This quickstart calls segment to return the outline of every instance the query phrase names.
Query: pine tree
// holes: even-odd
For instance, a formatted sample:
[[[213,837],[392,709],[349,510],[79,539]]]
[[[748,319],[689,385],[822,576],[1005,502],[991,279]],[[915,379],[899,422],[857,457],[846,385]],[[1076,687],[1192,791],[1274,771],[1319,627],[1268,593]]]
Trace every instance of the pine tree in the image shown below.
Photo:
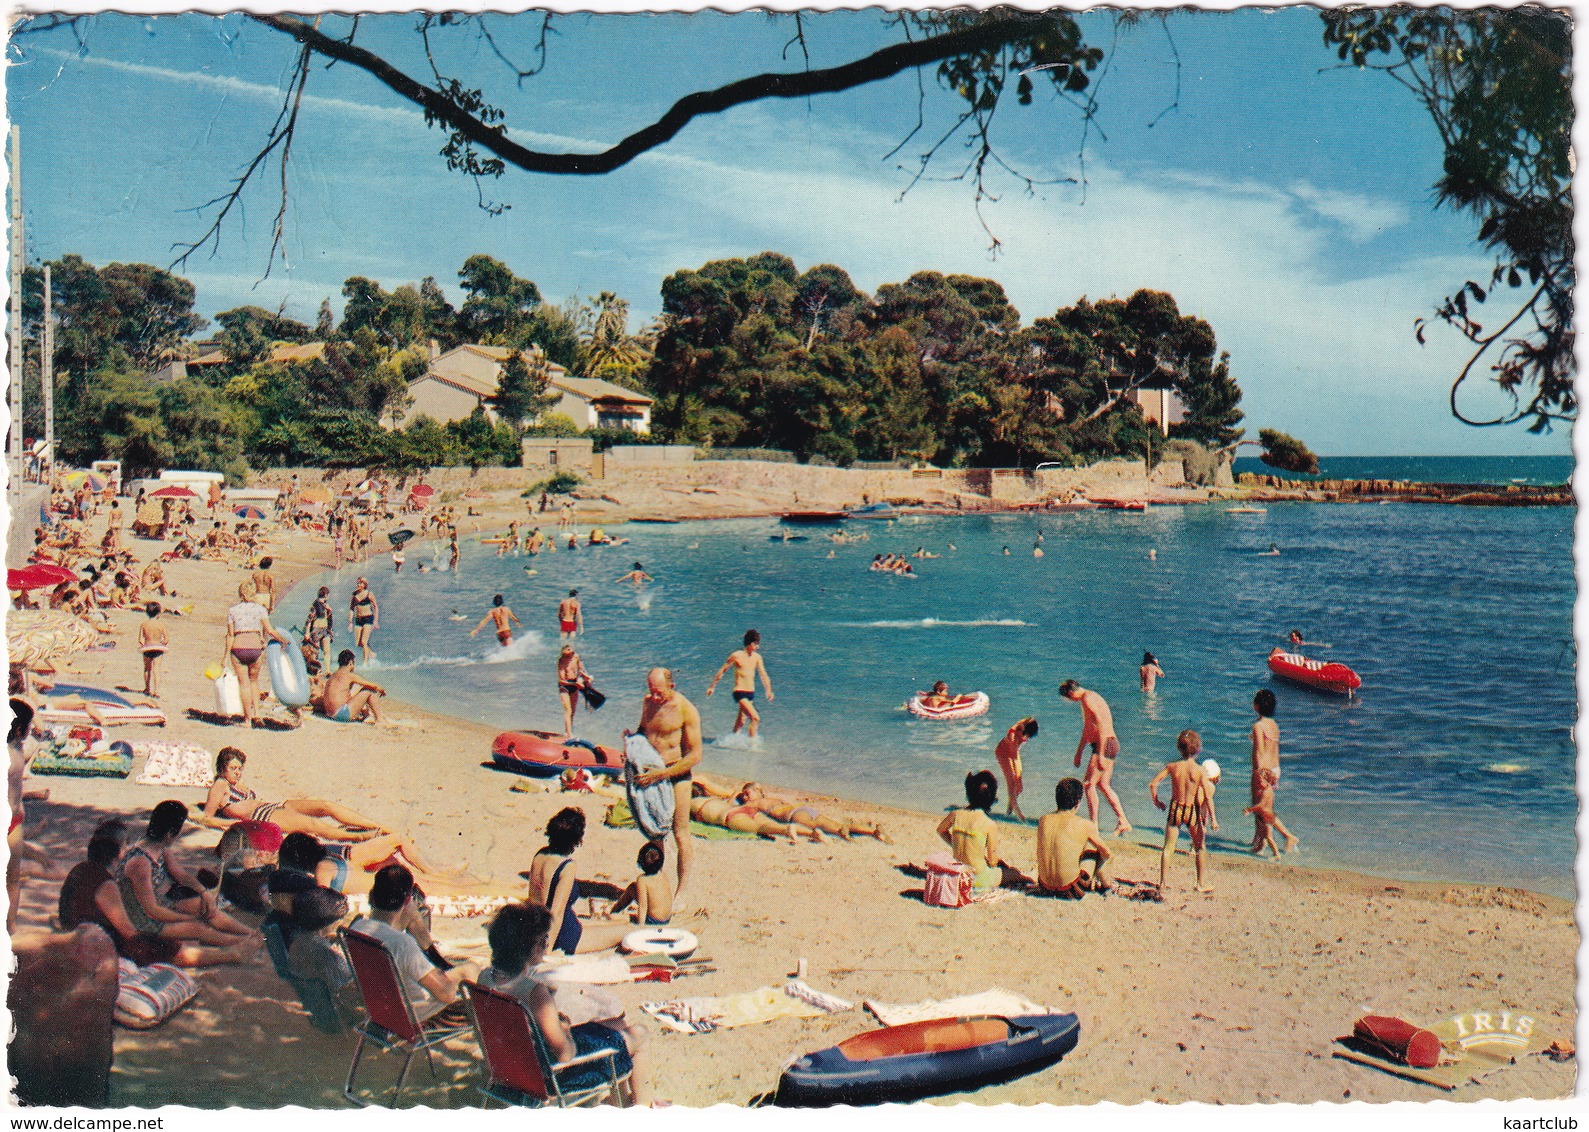
[[[550,371],[543,358],[524,351],[514,351],[503,363],[494,400],[497,411],[503,422],[515,428],[522,427],[525,421],[538,417],[561,399],[561,394],[550,389]]]
[[[328,296],[321,302],[314,334],[315,339],[321,341],[330,341],[335,335],[335,324]]]

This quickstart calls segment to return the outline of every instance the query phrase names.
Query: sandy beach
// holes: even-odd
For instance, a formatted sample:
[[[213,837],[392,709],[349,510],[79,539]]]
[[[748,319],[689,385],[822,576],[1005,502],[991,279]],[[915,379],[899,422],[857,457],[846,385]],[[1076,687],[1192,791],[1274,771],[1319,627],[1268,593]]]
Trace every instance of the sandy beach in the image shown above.
[[[674,983],[621,986],[616,992],[652,1040],[656,1095],[682,1105],[742,1104],[771,1089],[787,1060],[877,1025],[859,1003],[941,999],[998,987],[1081,1017],[1081,1043],[1061,1064],[1015,1082],[948,1099],[982,1103],[1423,1101],[1562,1097],[1573,1090],[1576,1066],[1535,1055],[1451,1094],[1332,1058],[1332,1044],[1363,1013],[1393,1014],[1426,1024],[1469,1010],[1525,1012],[1550,1036],[1573,1040],[1576,933],[1571,903],[1511,888],[1395,882],[1305,866],[1215,854],[1210,895],[1191,894],[1191,858],[1177,858],[1176,887],[1161,905],[1114,896],[1069,903],[1017,895],[951,912],[922,905],[919,879],[900,868],[943,848],[933,831],[941,815],[894,810],[854,800],[822,799],[826,808],[883,822],[895,844],[696,840],[696,871],[683,902],[716,972]],[[162,677],[167,728],[121,727],[118,739],[172,738],[248,752],[248,783],[264,800],[303,795],[338,800],[405,832],[444,865],[467,865],[486,893],[517,894],[548,817],[566,803],[583,807],[592,828],[579,855],[582,878],[627,883],[641,834],[602,828],[603,798],[512,791],[518,777],[485,767],[494,730],[387,700],[383,725],[341,725],[313,716],[292,732],[220,726],[188,718],[185,709],[214,706],[205,668],[220,661],[223,617],[246,573],[241,566],[179,561],[166,574],[191,616],[165,619],[172,641]],[[250,965],[201,971],[199,999],[161,1028],[147,1033],[117,1029],[111,1104],[337,1108],[353,1038],[317,1033],[263,955]],[[742,991],[785,982],[804,957],[810,986],[857,1003],[853,1011],[696,1036],[666,1031],[638,1012],[640,1001]],[[140,820],[166,796],[198,804],[204,793],[107,779],[35,778],[52,798],[28,806],[27,838],[74,864],[94,823],[113,813]],[[452,1108],[477,1104],[475,1051],[462,1042],[440,1059],[437,1079],[416,1068],[405,1102]],[[134,636],[141,612],[115,612],[118,649],[74,658],[61,670],[103,687],[142,687]],[[330,565],[326,541],[287,531],[268,543],[282,587]],[[1140,829],[1119,842],[1118,876],[1156,880],[1160,830]],[[482,533],[524,514],[518,488],[482,487],[475,504]],[[20,920],[24,929],[50,927],[58,885],[25,879]],[[436,920],[443,951],[482,957],[483,920]],[[1029,874],[1035,869],[1034,828],[1003,826],[1007,858]],[[216,842],[215,832],[189,827],[181,846],[197,861]],[[556,726],[556,705],[524,704],[526,724]],[[1052,782],[1030,782],[1026,808],[1035,815],[1052,795]],[[607,710],[638,720],[639,705],[615,702]],[[145,561],[160,545],[135,539],[129,545]],[[610,508],[588,508],[581,525],[606,517]],[[1236,805],[1223,821],[1245,829]],[[384,555],[367,568],[391,569]]]

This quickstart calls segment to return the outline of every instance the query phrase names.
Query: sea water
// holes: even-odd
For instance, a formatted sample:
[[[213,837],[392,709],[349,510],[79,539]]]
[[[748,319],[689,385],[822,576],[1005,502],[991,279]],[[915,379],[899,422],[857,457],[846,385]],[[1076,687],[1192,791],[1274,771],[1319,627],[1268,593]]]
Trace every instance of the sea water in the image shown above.
[[[1342,479],[1385,480],[1428,483],[1555,485],[1570,482],[1575,461],[1571,455],[1527,455],[1523,456],[1407,456],[1385,457],[1341,456],[1319,457],[1320,473],[1314,477],[1276,470],[1255,457],[1242,457],[1235,460],[1233,472],[1280,476],[1290,479]]]
[[[558,728],[556,603],[573,587],[581,591],[587,632],[576,645],[609,704],[576,717],[576,734],[610,744],[637,722],[647,668],[665,664],[704,716],[707,770],[935,812],[962,801],[965,772],[994,766],[993,745],[1014,720],[1035,715],[1042,731],[1026,748],[1027,813],[1049,809],[1056,780],[1073,769],[1081,712],[1055,692],[1070,677],[1108,698],[1122,746],[1113,781],[1145,844],[1163,827],[1145,787],[1189,726],[1225,769],[1214,846],[1236,852],[1246,840],[1252,694],[1264,686],[1277,693],[1284,773],[1276,809],[1304,845],[1296,861],[1411,879],[1493,882],[1572,896],[1575,843],[1572,509],[1270,503],[1265,514],[1229,514],[1222,504],[1052,515],[917,517],[846,524],[868,541],[836,546],[822,527],[784,528],[771,519],[609,527],[631,545],[497,558],[492,547],[466,542],[460,572],[413,573],[429,546],[414,547],[400,576],[385,557],[306,581],[283,602],[284,623],[301,623],[317,584],[331,584],[340,648],[351,644],[343,611],[361,568],[382,605],[377,662],[362,669],[403,700],[504,728]],[[776,699],[757,695],[764,722],[759,750],[732,738],[731,676],[708,698],[707,683],[750,627],[760,630]],[[1313,643],[1309,655],[1350,664],[1364,683],[1351,700],[1272,681],[1265,658],[1296,627]],[[902,709],[909,696],[938,680],[992,697],[990,714],[957,724],[916,720]],[[491,628],[468,637],[498,592],[525,624],[510,649],[498,647]],[[943,556],[915,561],[917,579],[867,572],[874,553],[922,548]],[[1154,696],[1139,691],[1138,664],[1150,650],[1167,673]],[[639,559],[656,582],[639,586],[616,581]],[[806,541],[775,541],[795,529]]]

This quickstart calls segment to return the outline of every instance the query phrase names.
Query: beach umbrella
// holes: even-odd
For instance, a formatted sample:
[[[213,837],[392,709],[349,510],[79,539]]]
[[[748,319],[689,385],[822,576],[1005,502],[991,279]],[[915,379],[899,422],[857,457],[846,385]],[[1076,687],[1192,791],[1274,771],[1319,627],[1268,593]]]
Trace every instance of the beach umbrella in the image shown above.
[[[199,500],[200,496],[188,488],[177,485],[162,488],[150,493],[150,498],[167,499],[184,499]]]
[[[426,484],[421,483],[413,486],[410,490],[409,495],[422,498],[429,498],[435,494],[435,488]]]
[[[373,486],[373,480],[367,479],[357,484],[352,490],[355,492],[362,492],[369,491]]]
[[[331,501],[332,495],[330,491],[322,486],[311,486],[303,489],[299,494],[303,501],[309,503],[326,503]]]
[[[51,588],[64,582],[77,581],[76,575],[70,570],[54,564],[42,563],[27,566],[21,569],[7,570],[7,590],[12,591]]]
[[[407,528],[389,532],[387,536],[391,544],[395,547],[400,546],[414,536],[415,532]]]
[[[9,662],[15,664],[34,665],[59,655],[85,651],[99,642],[100,634],[91,626],[74,615],[59,611],[10,611],[6,617],[6,631]]]
[[[250,504],[244,504],[233,508],[233,514],[240,518],[261,520],[266,518],[266,514],[260,507]]]
[[[90,489],[95,492],[103,492],[109,485],[109,481],[105,478],[96,473],[89,472],[83,474],[83,480]]]

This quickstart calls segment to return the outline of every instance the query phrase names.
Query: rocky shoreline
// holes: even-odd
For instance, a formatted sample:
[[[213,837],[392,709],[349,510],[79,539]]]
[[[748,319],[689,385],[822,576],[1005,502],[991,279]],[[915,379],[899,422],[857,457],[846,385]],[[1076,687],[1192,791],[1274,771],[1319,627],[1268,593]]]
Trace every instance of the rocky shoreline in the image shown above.
[[[1441,483],[1387,480],[1288,480],[1281,477],[1243,472],[1236,478],[1243,498],[1271,501],[1371,502],[1390,501],[1486,506],[1569,506],[1575,503],[1571,484],[1548,485]]]

